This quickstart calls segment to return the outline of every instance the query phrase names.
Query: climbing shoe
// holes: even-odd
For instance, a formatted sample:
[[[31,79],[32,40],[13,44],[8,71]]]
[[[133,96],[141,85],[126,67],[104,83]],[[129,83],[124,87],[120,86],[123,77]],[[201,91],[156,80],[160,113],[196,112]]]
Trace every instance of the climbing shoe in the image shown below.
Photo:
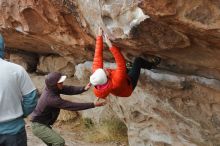
[[[155,68],[159,63],[160,65],[161,59],[160,57],[159,57],[152,57],[152,58],[148,60],[152,65],[152,68]]]
[[[126,62],[126,68],[132,68],[132,62]]]
[[[131,63],[133,62],[126,62],[126,64],[127,74],[131,69],[133,64]]]

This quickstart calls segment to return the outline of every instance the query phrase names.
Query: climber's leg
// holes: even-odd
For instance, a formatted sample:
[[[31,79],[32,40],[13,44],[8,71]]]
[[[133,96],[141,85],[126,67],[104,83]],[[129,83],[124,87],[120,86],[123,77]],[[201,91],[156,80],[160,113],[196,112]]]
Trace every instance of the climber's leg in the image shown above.
[[[134,90],[136,86],[140,75],[140,72],[141,68],[150,69],[151,69],[160,63],[160,58],[158,57],[153,58],[151,62],[148,61],[141,58],[142,57],[139,57],[135,58],[135,60],[132,66],[132,67],[128,73],[129,78],[130,77],[133,88]]]
[[[133,64],[131,69],[129,70],[128,74],[129,78],[130,76],[131,82],[133,89],[134,90],[136,86],[140,75],[140,71],[142,67],[143,63],[143,59],[139,57],[137,58],[135,58],[135,60]]]

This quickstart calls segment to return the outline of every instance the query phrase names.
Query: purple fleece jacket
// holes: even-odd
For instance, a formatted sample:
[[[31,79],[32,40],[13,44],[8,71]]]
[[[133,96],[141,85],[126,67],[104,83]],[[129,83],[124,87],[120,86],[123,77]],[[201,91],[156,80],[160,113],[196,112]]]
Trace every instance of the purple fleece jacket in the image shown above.
[[[66,86],[61,90],[59,90],[56,86],[57,81],[58,81],[62,74],[54,72],[47,75],[45,82],[46,83],[46,87],[43,92],[41,96],[35,109],[31,115],[31,121],[33,122],[37,122],[48,126],[53,125],[55,121],[56,121],[61,109],[69,110],[70,111],[74,111],[83,110],[95,107],[94,103],[76,103],[65,100],[60,97],[60,94],[68,95],[72,95],[79,94],[85,92],[84,87]]]

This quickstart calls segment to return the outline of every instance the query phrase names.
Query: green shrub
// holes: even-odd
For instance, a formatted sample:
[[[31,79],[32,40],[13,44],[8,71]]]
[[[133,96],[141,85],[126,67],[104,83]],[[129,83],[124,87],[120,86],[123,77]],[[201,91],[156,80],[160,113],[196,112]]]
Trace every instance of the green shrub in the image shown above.
[[[112,120],[106,120],[101,122],[100,125],[96,126],[95,125],[92,129],[91,127],[87,130],[89,130],[85,136],[84,134],[84,139],[89,142],[113,142],[126,143],[126,145],[128,140],[127,137],[127,128],[125,124],[119,120],[118,119],[114,119]]]
[[[93,121],[89,118],[84,118],[83,121],[85,127],[89,129],[93,127],[94,127],[94,125]]]

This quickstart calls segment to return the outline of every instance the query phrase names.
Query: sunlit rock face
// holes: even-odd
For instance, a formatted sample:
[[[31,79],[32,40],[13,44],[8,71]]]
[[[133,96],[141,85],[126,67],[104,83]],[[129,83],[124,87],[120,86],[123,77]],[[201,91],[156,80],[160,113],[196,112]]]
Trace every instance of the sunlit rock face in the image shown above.
[[[104,29],[105,33],[120,47],[127,60],[132,60],[134,56],[139,56],[146,57],[147,53],[162,57],[167,62],[160,67],[174,72],[179,72],[189,74],[196,74],[212,78],[219,78],[219,63],[218,59],[220,54],[219,47],[219,20],[220,11],[219,2],[215,0],[208,1],[204,0],[199,1],[195,0],[191,1],[175,0],[160,0],[152,1],[146,0],[142,1],[136,0],[93,0],[92,2],[88,0],[79,0],[75,1],[69,0],[54,0],[50,1],[42,0],[30,0],[26,1],[22,0],[2,0],[0,3],[0,10],[1,14],[0,21],[0,28],[6,40],[6,46],[9,48],[21,49],[42,54],[46,54],[50,53],[59,54],[70,61],[79,63],[88,60],[92,60],[97,29],[100,25]],[[105,60],[112,60],[111,54],[105,49]]]
[[[139,56],[147,58],[148,54],[162,57],[162,61],[157,70],[143,72],[139,84],[130,98],[109,97],[110,104],[108,110],[113,109],[112,112],[123,120],[126,124],[128,128],[129,142],[131,146],[205,146],[215,146],[220,145],[220,114],[220,82],[220,42],[220,2],[216,0],[145,0],[141,1],[137,0],[50,0],[0,0],[0,31],[6,40],[6,48],[25,51],[32,54],[25,57],[21,54],[12,56],[14,62],[19,63],[27,69],[40,73],[45,74],[52,71],[59,71],[68,74],[71,78],[75,71],[75,77],[85,84],[88,82],[91,71],[91,63],[78,65],[75,69],[72,66],[85,61],[91,61],[94,54],[95,38],[98,26],[101,26],[106,33],[120,49],[127,60],[132,61],[134,57]],[[42,91],[44,76],[40,75],[33,75],[33,79]],[[109,62],[114,61],[108,49],[104,49],[104,59]],[[101,112],[96,112],[81,114],[90,116],[97,122]],[[91,97],[90,102],[95,98],[91,91],[81,96],[84,97]],[[30,60],[34,60],[32,67]],[[39,60],[37,66],[35,60]],[[94,114],[99,113],[99,116]]]
[[[58,1],[56,0],[52,1],[42,0],[38,1],[34,0],[25,1],[19,0],[2,0],[0,3],[0,14],[1,12],[0,23],[1,31],[5,37],[6,43],[6,47],[11,48],[21,49],[42,54],[46,54],[51,53],[56,54],[60,54],[67,57],[69,56],[74,59],[77,55],[79,61],[86,60],[86,53],[84,53],[86,48],[90,48],[89,46],[95,42],[85,29],[80,25],[80,16],[77,16],[76,8],[72,2],[67,4],[63,3],[65,1]],[[76,49],[78,53],[76,55]]]

